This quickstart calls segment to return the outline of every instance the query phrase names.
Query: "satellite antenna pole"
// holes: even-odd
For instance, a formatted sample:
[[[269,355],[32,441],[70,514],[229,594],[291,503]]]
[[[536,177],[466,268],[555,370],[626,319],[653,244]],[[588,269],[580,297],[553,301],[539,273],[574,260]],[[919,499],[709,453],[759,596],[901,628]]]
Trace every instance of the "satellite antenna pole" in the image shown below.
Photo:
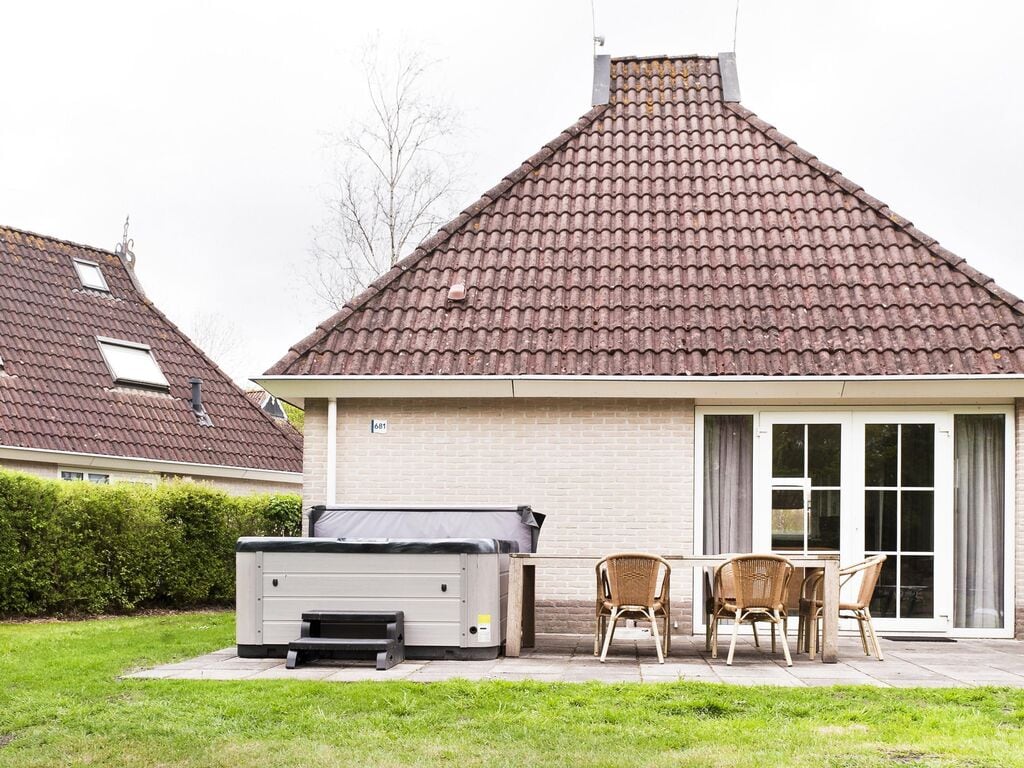
[[[596,58],[598,48],[605,46],[605,37],[602,35],[598,35],[596,31],[596,23],[595,0],[590,1],[592,20],[592,30],[593,54]]]

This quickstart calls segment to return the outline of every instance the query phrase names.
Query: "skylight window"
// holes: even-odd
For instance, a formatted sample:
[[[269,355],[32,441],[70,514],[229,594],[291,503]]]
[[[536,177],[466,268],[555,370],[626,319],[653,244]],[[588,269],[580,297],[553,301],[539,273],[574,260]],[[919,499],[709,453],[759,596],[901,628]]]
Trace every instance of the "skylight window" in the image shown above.
[[[100,350],[115,382],[120,383],[168,389],[169,385],[149,347],[145,345],[127,341],[104,338],[98,338]]]
[[[74,263],[76,271],[81,282],[84,287],[102,291],[109,292],[109,288],[102,273],[98,264],[84,260],[74,259]]]

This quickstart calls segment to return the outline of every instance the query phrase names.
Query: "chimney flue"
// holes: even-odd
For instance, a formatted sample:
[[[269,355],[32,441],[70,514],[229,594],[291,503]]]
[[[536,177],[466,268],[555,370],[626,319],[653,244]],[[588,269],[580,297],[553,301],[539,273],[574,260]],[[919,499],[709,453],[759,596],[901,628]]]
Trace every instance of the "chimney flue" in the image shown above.
[[[212,420],[205,410],[202,401],[202,379],[193,377],[188,380],[191,386],[191,403],[193,412],[200,426],[213,427]]]
[[[594,55],[594,71],[592,97],[592,105],[595,106],[608,104],[610,99],[610,55]]]

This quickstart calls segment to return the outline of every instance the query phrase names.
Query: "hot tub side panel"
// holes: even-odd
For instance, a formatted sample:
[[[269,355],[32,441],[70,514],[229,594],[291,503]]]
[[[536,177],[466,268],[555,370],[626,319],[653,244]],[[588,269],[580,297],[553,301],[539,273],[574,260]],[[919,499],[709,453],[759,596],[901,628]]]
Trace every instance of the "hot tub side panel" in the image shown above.
[[[486,658],[496,656],[503,641],[505,607],[502,590],[507,591],[508,554],[387,554],[273,551],[238,554],[238,607],[240,620],[237,633],[240,656],[283,655],[288,643],[300,636],[301,614],[306,611],[403,610],[405,617],[405,639],[408,658],[434,658],[455,657]],[[489,617],[484,632],[480,633],[480,617]]]

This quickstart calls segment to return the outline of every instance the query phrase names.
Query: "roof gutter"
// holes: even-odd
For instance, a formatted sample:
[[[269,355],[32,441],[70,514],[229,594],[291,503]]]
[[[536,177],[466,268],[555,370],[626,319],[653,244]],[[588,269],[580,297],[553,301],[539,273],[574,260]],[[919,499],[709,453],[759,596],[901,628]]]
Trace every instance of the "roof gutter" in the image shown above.
[[[630,376],[546,375],[500,376],[485,375],[363,376],[266,376],[253,378],[263,388],[286,401],[303,408],[305,399],[346,398],[631,398],[691,399],[706,402],[753,402],[806,400],[856,402],[1008,402],[1024,395],[1024,374],[939,375],[883,375],[763,376],[737,375],[709,376]]]

